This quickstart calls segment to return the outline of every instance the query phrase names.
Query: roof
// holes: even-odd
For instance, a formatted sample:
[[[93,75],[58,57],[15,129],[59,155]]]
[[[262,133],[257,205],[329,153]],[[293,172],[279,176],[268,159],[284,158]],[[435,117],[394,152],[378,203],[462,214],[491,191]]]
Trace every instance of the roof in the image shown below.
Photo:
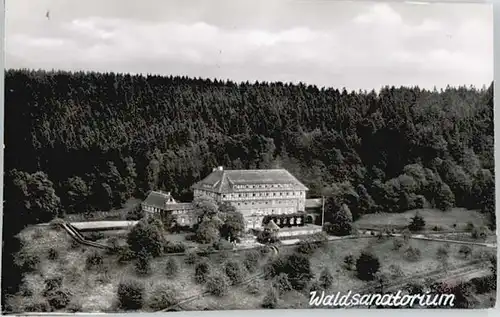
[[[305,208],[320,208],[322,205],[322,199],[320,198],[315,198],[311,199],[306,199],[305,204]]]
[[[144,205],[152,206],[158,208],[165,208],[165,205],[167,201],[171,201],[172,203],[176,203],[172,196],[171,197],[170,193],[166,193],[161,191],[151,191],[143,202]]]
[[[251,191],[289,190],[309,190],[290,173],[284,169],[265,169],[243,170],[224,170],[220,168],[215,170],[202,180],[191,187],[194,189],[201,189],[219,193],[225,193]],[[275,184],[279,187],[269,187]]]

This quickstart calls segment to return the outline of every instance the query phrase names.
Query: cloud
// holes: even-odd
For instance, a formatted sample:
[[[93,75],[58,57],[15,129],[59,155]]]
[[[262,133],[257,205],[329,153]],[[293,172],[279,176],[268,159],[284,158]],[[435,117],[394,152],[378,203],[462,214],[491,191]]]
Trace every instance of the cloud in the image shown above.
[[[311,22],[272,28],[261,22],[242,25],[218,25],[201,20],[191,22],[180,19],[153,20],[95,15],[76,17],[66,21],[54,22],[44,29],[36,28],[19,32],[12,28],[7,35],[7,66],[12,67],[77,69],[141,73],[155,73],[229,79],[240,81],[252,80],[306,82],[323,86],[345,87],[352,89],[367,89],[378,88],[382,85],[420,85],[425,87],[467,84],[484,85],[492,80],[493,64],[492,18],[484,14],[471,18],[463,10],[463,17],[452,23],[438,15],[411,20],[389,4],[359,5],[356,13],[349,19],[335,19],[335,13],[325,16],[321,27]],[[431,13],[434,5],[422,6]],[[280,9],[276,1],[273,6],[275,11]],[[261,21],[257,15],[254,21]]]

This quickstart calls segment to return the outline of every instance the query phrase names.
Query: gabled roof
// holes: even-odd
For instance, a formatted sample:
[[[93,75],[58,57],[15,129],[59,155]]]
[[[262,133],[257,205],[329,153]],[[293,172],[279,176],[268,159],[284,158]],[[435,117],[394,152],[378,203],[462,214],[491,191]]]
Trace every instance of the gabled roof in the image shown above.
[[[166,193],[165,193],[158,191],[151,191],[143,202],[143,204],[155,207],[163,207],[168,199],[172,197]]]
[[[280,227],[272,220],[271,220],[265,225],[265,229],[270,229],[268,230],[275,231],[280,229]]]
[[[192,186],[193,189],[201,189],[221,193],[225,193],[245,191],[244,188],[236,188],[240,185],[248,185],[252,186],[257,185],[269,185],[276,184],[285,185],[289,187],[265,188],[252,187],[246,190],[257,191],[284,190],[308,190],[308,188],[299,181],[290,173],[284,169],[266,169],[244,170],[231,170],[215,169],[212,173],[199,182]]]

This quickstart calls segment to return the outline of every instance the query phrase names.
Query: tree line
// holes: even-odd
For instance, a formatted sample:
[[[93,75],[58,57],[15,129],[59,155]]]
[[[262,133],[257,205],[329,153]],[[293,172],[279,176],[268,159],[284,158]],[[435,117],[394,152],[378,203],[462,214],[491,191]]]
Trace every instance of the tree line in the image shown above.
[[[395,212],[426,206],[446,209],[457,206],[481,210],[494,218],[493,83],[488,88],[450,87],[440,90],[428,90],[417,87],[385,87],[378,91],[352,91],[301,84],[259,82],[251,83],[168,76],[86,72],[72,72],[19,69],[5,71],[5,145],[4,224],[4,242],[27,224],[44,222],[67,213],[83,213],[120,207],[130,197],[142,198],[151,189],[169,190],[179,200],[190,201],[192,197],[190,186],[211,172],[214,166],[223,166],[228,169],[286,168],[308,187],[310,197],[327,195],[333,210],[346,204],[355,219],[364,214],[378,211]]]

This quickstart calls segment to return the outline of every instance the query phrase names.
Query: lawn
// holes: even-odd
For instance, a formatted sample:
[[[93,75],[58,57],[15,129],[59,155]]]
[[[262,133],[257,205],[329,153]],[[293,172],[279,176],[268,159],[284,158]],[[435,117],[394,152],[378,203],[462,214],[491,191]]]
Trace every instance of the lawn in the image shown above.
[[[442,230],[454,230],[453,225],[457,225],[455,229],[463,230],[469,222],[473,223],[475,227],[486,225],[488,225],[489,221],[485,216],[477,211],[459,208],[455,208],[449,211],[444,211],[432,209],[425,209],[413,210],[402,213],[381,213],[364,215],[354,223],[360,228],[387,228],[385,227],[401,229],[408,225],[412,217],[418,212],[423,217],[426,222],[425,230],[432,230],[436,225]]]
[[[146,289],[145,299],[147,303],[151,290],[159,283],[167,283],[178,291],[178,300],[204,292],[204,286],[194,283],[194,266],[185,264],[182,257],[176,257],[181,270],[176,277],[170,279],[164,274],[167,256],[152,260],[152,274],[146,277],[137,276],[132,262],[124,265],[118,264],[117,257],[103,253],[104,263],[101,269],[86,269],[85,262],[88,256],[97,250],[72,244],[66,232],[47,227],[43,228],[32,227],[25,230],[19,235],[24,242],[24,253],[39,255],[41,262],[37,271],[25,275],[24,288],[30,290],[31,294],[20,295],[10,301],[23,308],[23,302],[41,302],[45,279],[63,275],[63,286],[71,290],[73,296],[70,306],[77,307],[84,312],[106,312],[117,311],[116,293],[119,282],[124,279],[133,278],[143,282]],[[346,269],[343,262],[345,256],[349,254],[357,257],[362,250],[369,249],[380,258],[381,270],[394,275],[394,269],[399,270],[401,275],[406,276],[433,271],[439,267],[440,263],[436,256],[438,248],[445,243],[419,240],[410,240],[409,244],[421,251],[421,260],[412,263],[405,259],[403,251],[408,245],[397,251],[393,249],[393,238],[378,239],[373,236],[361,239],[341,240],[329,243],[326,247],[316,250],[310,257],[311,267],[316,280],[326,266],[332,274],[334,283],[328,292],[345,292],[362,288],[366,284],[357,278],[354,272]],[[235,309],[259,309],[263,299],[270,286],[270,282],[262,279],[257,281],[260,292],[250,294],[246,285],[231,288],[225,297],[206,296],[183,305],[183,309],[190,310],[216,309],[220,310]],[[293,291],[283,295],[278,302],[278,308],[306,308],[308,301],[308,295]],[[231,253],[225,256],[211,255],[210,260],[214,269],[220,272],[226,259],[239,260],[243,258],[241,253]],[[459,245],[450,244],[449,249],[449,268],[468,262],[457,255]],[[472,258],[477,258],[486,248],[474,245]],[[258,270],[248,276],[261,272],[268,260],[264,255],[260,261]],[[59,256],[55,259],[48,259],[50,248],[57,249]],[[282,255],[294,251],[295,245],[279,249]]]

